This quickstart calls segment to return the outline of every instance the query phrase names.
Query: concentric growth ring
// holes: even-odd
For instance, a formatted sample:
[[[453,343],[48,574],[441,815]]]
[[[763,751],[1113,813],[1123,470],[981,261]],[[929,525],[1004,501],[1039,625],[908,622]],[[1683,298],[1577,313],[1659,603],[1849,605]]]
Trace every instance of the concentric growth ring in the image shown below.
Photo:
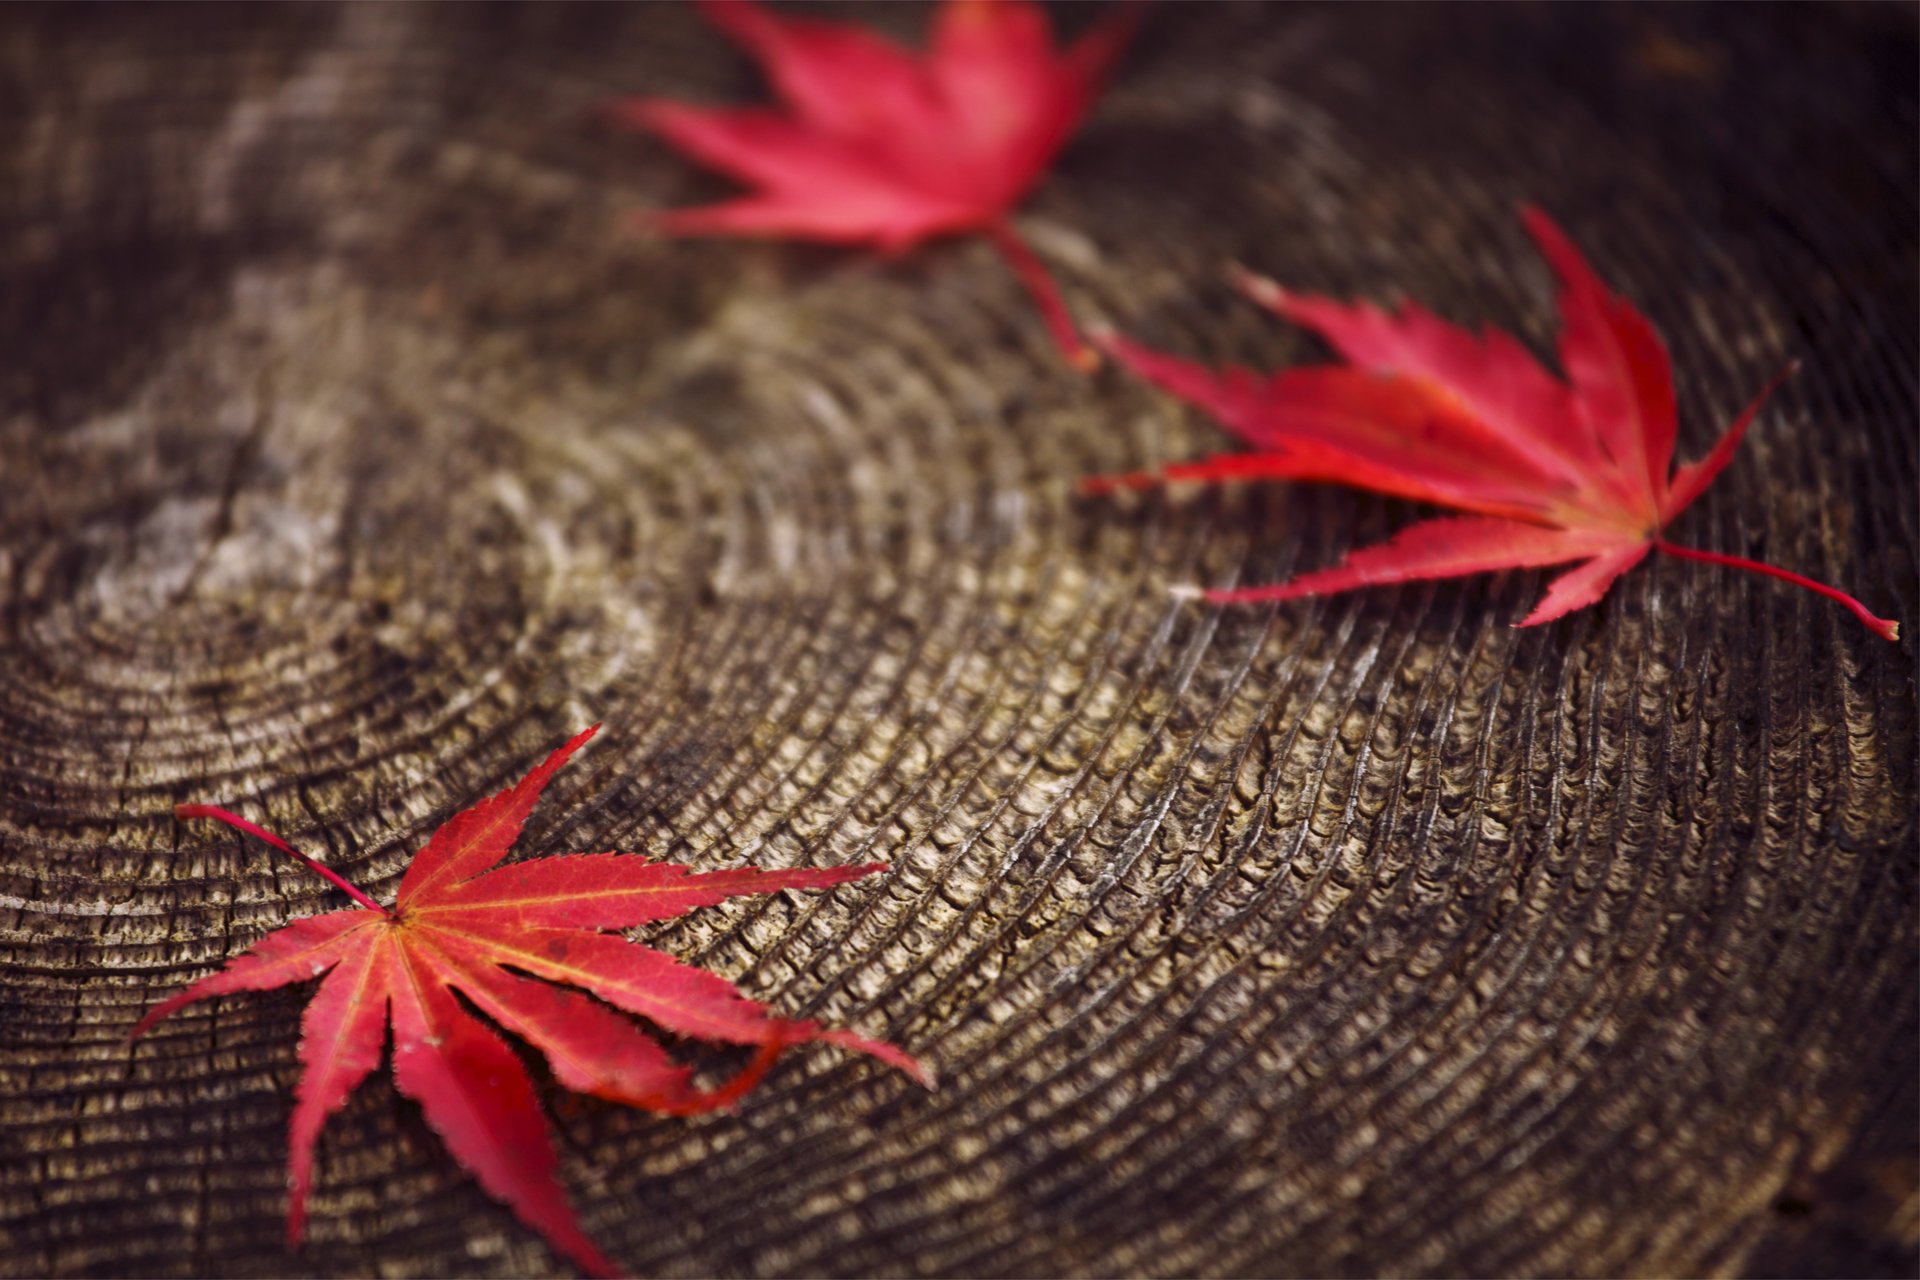
[[[731,100],[757,93],[746,67],[686,14],[657,8],[342,9],[19,11],[3,24],[19,117],[0,126],[0,656],[0,1223],[7,1274],[557,1274],[562,1263],[459,1170],[384,1080],[368,1083],[325,1133],[304,1252],[282,1250],[283,1155],[300,992],[198,1005],[128,1052],[137,1012],[288,919],[342,906],[338,894],[260,849],[170,819],[182,800],[231,805],[385,897],[430,829],[591,721],[607,727],[534,818],[516,855],[621,847],[707,868],[890,861],[886,877],[700,912],[647,935],[776,1005],[899,1040],[940,1073],[931,1094],[828,1050],[794,1054],[733,1114],[669,1120],[548,1093],[583,1227],[635,1274],[1901,1273],[1912,1248],[1915,711],[1911,657],[1801,594],[1700,564],[1648,563],[1593,610],[1517,632],[1537,576],[1471,579],[1270,607],[1202,609],[1168,588],[1275,581],[1406,523],[1411,509],[1334,489],[1275,485],[1086,498],[1077,481],[1227,448],[1206,422],[1116,371],[1069,371],[989,244],[953,240],[893,261],[831,250],[642,238],[627,215],[712,196],[711,180],[595,115],[614,92]],[[1878,69],[1887,13],[1287,9],[1170,6],[1150,13],[1132,58],[1020,221],[1079,316],[1204,361],[1274,367],[1321,353],[1221,283],[1229,260],[1335,295],[1408,296],[1551,346],[1549,285],[1514,229],[1519,200],[1551,208],[1670,341],[1689,455],[1788,357],[1805,366],[1688,521],[1687,540],[1849,582],[1912,627],[1914,417],[1913,216],[1912,81]],[[1860,76],[1814,76],[1809,59],[1844,56]],[[861,15],[911,36],[917,12]]]

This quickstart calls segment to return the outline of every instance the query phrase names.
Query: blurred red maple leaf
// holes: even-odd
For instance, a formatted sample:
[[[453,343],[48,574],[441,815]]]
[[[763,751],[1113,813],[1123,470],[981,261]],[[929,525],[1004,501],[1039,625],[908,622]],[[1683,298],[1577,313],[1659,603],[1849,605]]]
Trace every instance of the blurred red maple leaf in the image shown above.
[[[552,775],[596,730],[573,737],[521,781],[449,819],[408,867],[391,910],[253,823],[210,805],[180,805],[178,818],[216,818],[284,850],[351,895],[361,907],[301,919],[269,934],[220,970],[152,1008],[130,1034],[135,1039],[188,1003],[238,991],[272,989],[327,975],[305,1010],[299,1055],[303,1067],[290,1127],[288,1242],[299,1243],[316,1139],[325,1120],[379,1063],[390,1024],[395,1084],[417,1103],[458,1162],[558,1249],[591,1273],[617,1271],[579,1227],[556,1179],[557,1163],[530,1079],[509,1046],[455,997],[455,990],[489,1019],[543,1051],[561,1085],[654,1112],[692,1114],[731,1104],[759,1081],[785,1046],[820,1040],[867,1053],[928,1083],[917,1060],[891,1045],[805,1021],[782,1020],[717,976],[608,933],[743,895],[840,884],[884,869],[884,864],[778,871],[740,869],[703,873],[618,852],[548,857],[489,870],[506,854]],[[754,1060],[727,1084],[708,1092],[645,1031],[608,1004],[679,1035],[759,1047]]]
[[[1840,602],[1883,638],[1897,640],[1898,627],[1841,591],[1772,565],[1670,543],[1661,531],[1704,491],[1730,461],[1761,405],[1793,369],[1783,372],[1745,408],[1701,461],[1671,468],[1678,420],[1667,350],[1647,319],[1604,286],[1569,239],[1539,210],[1525,209],[1522,220],[1560,278],[1562,383],[1514,339],[1490,328],[1475,336],[1407,302],[1398,313],[1289,293],[1270,280],[1239,273],[1241,290],[1282,316],[1319,332],[1350,364],[1291,369],[1265,379],[1243,368],[1217,372],[1105,334],[1099,345],[1142,376],[1209,411],[1255,451],[1165,467],[1160,473],[1095,478],[1084,486],[1093,493],[1172,480],[1209,482],[1274,478],[1338,482],[1475,513],[1418,521],[1383,544],[1354,551],[1339,565],[1276,585],[1203,592],[1211,602],[1284,601],[1374,585],[1580,561],[1553,581],[1521,626],[1540,624],[1598,601],[1613,581],[1653,550],[1778,577]]]
[[[674,234],[751,235],[870,245],[893,254],[938,235],[983,232],[991,236],[1035,299],[1061,351],[1078,367],[1089,368],[1098,358],[1080,339],[1055,285],[1009,222],[1009,213],[1037,182],[1082,118],[1134,25],[1138,6],[1126,5],[1063,51],[1056,51],[1045,12],[1025,0],[948,0],[934,20],[930,51],[923,59],[861,27],[778,15],[746,0],[702,0],[702,12],[762,64],[785,108],[704,109],[647,96],[610,103],[610,116],[620,123],[652,131],[699,161],[758,189],[753,194],[718,204],[643,216],[647,225]]]

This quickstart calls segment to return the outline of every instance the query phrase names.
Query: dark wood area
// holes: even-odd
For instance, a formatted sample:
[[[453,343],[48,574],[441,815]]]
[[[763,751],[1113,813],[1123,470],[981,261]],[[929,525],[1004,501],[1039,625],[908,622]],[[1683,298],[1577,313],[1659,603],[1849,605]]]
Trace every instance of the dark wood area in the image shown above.
[[[897,1038],[941,1073],[935,1093],[827,1048],[795,1053],[736,1114],[667,1119],[546,1092],[582,1224],[643,1275],[1914,1274],[1920,1226],[1916,916],[1917,54],[1911,6],[1159,6],[1107,96],[1020,219],[1079,313],[1192,357],[1272,366],[1325,354],[1224,286],[1236,258],[1299,288],[1424,303],[1552,349],[1551,283],[1512,212],[1541,202],[1666,335],[1679,373],[1682,455],[1695,457],[1775,369],[1804,364],[1675,538],[1840,582],[1908,631],[1888,646],[1836,607],[1775,582],[1656,557],[1589,612],[1516,631],[1544,576],[1522,573],[1225,612],[1169,598],[1170,584],[1269,581],[1404,524],[1417,509],[1344,490],[1276,485],[1089,501],[1074,481],[1226,447],[1207,421],[1116,373],[1075,377],[988,245],[956,240],[895,261],[818,248],[640,238],[629,212],[717,197],[727,186],[593,113],[617,91],[725,101],[762,94],[753,72],[687,10],[653,6],[0,7],[0,1274],[163,1276],[565,1274],[565,1265],[459,1169],[382,1074],[324,1132],[307,1246],[283,1249],[285,1139],[303,989],[197,1005],[130,1050],[138,1013],[275,927],[345,899],[270,850],[170,816],[177,801],[226,803],[386,896],[431,827],[596,720],[604,734],[555,784],[517,852],[625,848],[706,867],[892,861],[885,878],[708,911],[645,936],[778,1006]],[[921,10],[853,11],[915,37]]]

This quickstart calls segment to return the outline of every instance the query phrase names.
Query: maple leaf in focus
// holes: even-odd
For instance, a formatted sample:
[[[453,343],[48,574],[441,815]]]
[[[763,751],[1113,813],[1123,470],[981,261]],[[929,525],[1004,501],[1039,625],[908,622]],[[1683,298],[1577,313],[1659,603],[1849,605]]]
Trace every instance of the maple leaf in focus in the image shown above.
[[[936,235],[989,233],[1034,297],[1061,351],[1077,366],[1088,369],[1098,358],[1080,339],[1054,284],[1007,220],[1077,126],[1136,22],[1137,6],[1128,4],[1063,51],[1056,51],[1046,14],[1027,0],[948,0],[935,17],[930,50],[924,59],[867,30],[846,24],[781,16],[747,0],[701,0],[706,17],[761,63],[786,109],[704,109],[648,96],[615,101],[609,114],[620,123],[652,131],[690,156],[757,189],[750,195],[718,204],[644,216],[648,225],[669,233],[765,236],[873,246],[894,254]]]
[[[1489,329],[1476,336],[1408,303],[1397,313],[1288,293],[1272,281],[1242,273],[1237,282],[1252,299],[1322,335],[1350,364],[1293,369],[1265,378],[1239,368],[1221,373],[1106,335],[1100,345],[1135,372],[1211,413],[1255,450],[1166,467],[1159,473],[1096,478],[1084,486],[1093,493],[1172,480],[1208,482],[1273,478],[1339,482],[1473,513],[1416,522],[1383,544],[1353,551],[1338,566],[1276,585],[1204,592],[1214,602],[1284,601],[1375,585],[1580,561],[1555,579],[1521,626],[1540,624],[1598,601],[1613,581],[1653,550],[1778,577],[1838,601],[1888,641],[1898,639],[1898,623],[1877,617],[1844,592],[1768,564],[1672,544],[1661,533],[1726,467],[1762,404],[1789,372],[1782,373],[1745,408],[1702,460],[1672,468],[1677,408],[1667,352],[1648,320],[1603,285],[1569,239],[1540,210],[1524,209],[1521,218],[1560,279],[1562,382],[1508,335]]]
[[[606,932],[661,920],[738,895],[837,885],[884,869],[884,864],[778,871],[739,869],[704,873],[619,852],[548,857],[489,870],[506,854],[551,777],[598,727],[575,736],[515,785],[456,815],[437,830],[406,871],[391,911],[266,831],[217,807],[181,804],[177,817],[218,819],[286,851],[351,895],[361,907],[301,919],[268,935],[216,973],[150,1009],[130,1039],[191,1002],[239,991],[278,988],[326,975],[304,1013],[299,1055],[303,1067],[290,1127],[288,1242],[296,1245],[302,1235],[316,1139],[325,1120],[378,1064],[391,1025],[394,1081],[481,1185],[580,1266],[598,1275],[617,1272],[577,1224],[556,1178],[557,1163],[531,1081],[509,1045],[459,999],[544,1053],[558,1082],[576,1091],[655,1111],[689,1115],[731,1104],[754,1085],[786,1046],[820,1040],[867,1053],[928,1082],[921,1065],[896,1047],[809,1022],[782,1020],[717,976]],[[675,1034],[759,1048],[747,1069],[717,1089],[703,1091],[653,1037],[616,1007]]]

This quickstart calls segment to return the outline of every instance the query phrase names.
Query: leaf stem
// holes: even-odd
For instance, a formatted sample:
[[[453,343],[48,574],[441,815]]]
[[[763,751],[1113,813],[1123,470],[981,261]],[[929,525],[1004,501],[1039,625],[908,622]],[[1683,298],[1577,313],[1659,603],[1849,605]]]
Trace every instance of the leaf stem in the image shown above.
[[[292,856],[318,875],[335,885],[364,906],[382,914],[389,914],[388,910],[335,872],[302,853],[280,838],[253,823],[226,810],[211,805],[179,804],[174,811],[176,819],[212,818],[262,840]]]
[[[1855,598],[1839,590],[1803,576],[1766,563],[1720,553],[1679,546],[1657,538],[1654,543],[1658,550],[1679,558],[1732,567],[1781,579],[1831,599],[1845,606],[1873,631],[1888,641],[1897,641],[1899,636],[1899,622],[1877,617]]]
[[[1081,338],[1056,284],[1043,264],[1008,220],[1000,219],[988,225],[989,234],[1014,273],[1033,298],[1050,333],[1065,359],[1082,373],[1091,373],[1100,363],[1100,355]]]
[[[1160,473],[1148,471],[1082,477],[1078,484],[1078,492],[1090,496],[1103,496],[1126,490],[1145,490],[1166,482]]]

